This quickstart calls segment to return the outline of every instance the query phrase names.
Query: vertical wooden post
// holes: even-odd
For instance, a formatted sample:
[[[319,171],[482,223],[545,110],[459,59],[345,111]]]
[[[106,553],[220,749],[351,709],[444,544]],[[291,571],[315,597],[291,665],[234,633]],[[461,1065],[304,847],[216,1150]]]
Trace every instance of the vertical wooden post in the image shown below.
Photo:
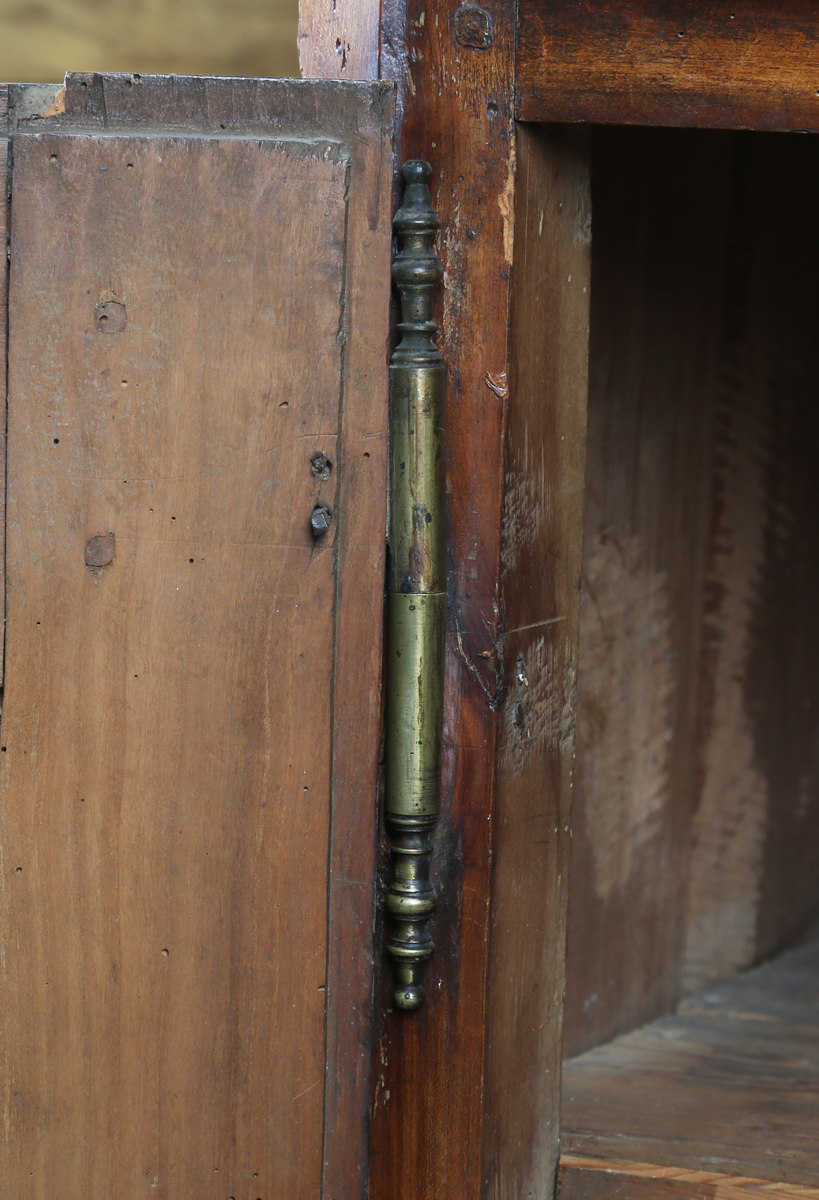
[[[591,257],[591,219],[587,136],[582,128],[521,126],[518,137],[515,279],[512,307],[510,400],[507,431],[502,593],[504,610],[503,679],[493,821],[493,864],[485,1100],[484,1181],[487,1200],[551,1196],[558,1155],[563,994],[580,607]]]

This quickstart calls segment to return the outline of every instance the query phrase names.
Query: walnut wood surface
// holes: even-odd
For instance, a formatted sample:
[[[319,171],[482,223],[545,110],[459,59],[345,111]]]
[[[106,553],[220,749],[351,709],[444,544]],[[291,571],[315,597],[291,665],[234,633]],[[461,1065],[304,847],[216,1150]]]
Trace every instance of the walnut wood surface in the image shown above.
[[[785,0],[772,6],[763,0],[745,0],[731,5],[691,0],[580,0],[521,0],[518,48],[518,117],[527,121],[575,121],[782,130],[819,128],[819,14],[800,0]]]
[[[652,1164],[677,1170],[709,1172],[819,1190],[819,1160],[816,1153],[816,1115],[819,1104],[819,942],[814,941],[737,980],[708,990],[683,1005],[677,1015],[663,1019],[564,1064],[562,1153],[568,1158],[580,1157],[610,1163]],[[692,1197],[691,1187],[673,1185],[672,1178],[664,1175],[662,1188],[652,1192],[625,1179],[612,1191],[587,1186],[568,1163],[561,1194],[569,1197],[611,1195],[639,1199],[648,1195]],[[697,1193],[722,1198],[726,1191]]]
[[[3,1051],[11,1103],[3,1171],[9,1192],[38,1196],[131,1193],[163,1196],[317,1196],[361,1196],[365,1187],[383,557],[391,102],[387,88],[243,81],[123,80],[95,76],[70,79],[64,115],[16,136],[11,300],[8,674],[3,717]],[[334,533],[314,545],[308,516],[319,495],[335,506]],[[320,449],[335,463],[330,480],[316,479],[309,460]],[[131,133],[100,138],[82,130],[101,125]],[[100,537],[116,546],[112,562],[96,550]],[[182,136],[227,130],[256,136]]]
[[[433,167],[432,199],[443,221],[437,249],[446,272],[439,314],[442,324],[441,347],[448,364],[447,419],[447,483],[449,518],[448,623],[445,698],[444,788],[433,869],[441,900],[430,928],[437,947],[426,973],[427,1002],[413,1017],[386,1011],[380,1031],[373,1106],[371,1196],[377,1200],[477,1200],[483,1186],[481,1158],[489,901],[490,834],[496,725],[495,709],[504,423],[509,371],[508,320],[512,243],[514,10],[501,0],[484,3],[484,48],[459,43],[456,4],[410,0],[409,4],[387,3],[382,14],[382,73],[395,75],[399,86],[399,158],[426,158]]]
[[[512,310],[511,381],[508,415],[503,556],[503,698],[497,751],[485,1113],[485,1194],[495,1200],[552,1194],[557,1160],[567,878],[569,858],[580,601],[590,291],[592,259],[588,137],[583,130],[522,127],[518,137],[515,270]]]

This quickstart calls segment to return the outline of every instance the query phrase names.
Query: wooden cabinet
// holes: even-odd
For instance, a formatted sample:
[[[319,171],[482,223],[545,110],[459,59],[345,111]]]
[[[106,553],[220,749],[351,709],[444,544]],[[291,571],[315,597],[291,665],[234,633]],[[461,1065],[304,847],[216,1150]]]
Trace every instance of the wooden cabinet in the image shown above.
[[[816,1188],[816,1058],[811,991],[817,984],[812,951],[746,978],[739,973],[803,937],[818,909],[814,619],[816,238],[811,217],[817,159],[817,22],[804,4],[714,6],[660,0],[501,4],[488,0],[377,6],[307,0],[302,5],[303,63],[312,74],[381,74],[398,82],[400,154],[428,157],[436,173],[435,200],[444,221],[443,348],[450,364],[448,455],[450,514],[448,770],[436,874],[447,899],[436,922],[435,1001],[411,1023],[386,1013],[378,1046],[389,1103],[379,1093],[372,1131],[373,1194],[507,1200],[552,1194],[560,1149],[560,1056],[568,1051],[561,1186],[568,1196],[725,1195],[756,1188]]]
[[[64,90],[12,89],[4,150],[11,146],[5,673],[0,830],[3,1067],[7,1099],[4,1174],[13,1197],[136,1194],[240,1200],[517,1200],[561,1193],[568,1200],[817,1195],[816,943],[801,944],[819,910],[818,640],[815,633],[819,251],[812,210],[819,181],[817,19],[802,6],[581,3],[302,0],[300,48],[308,83],[71,75]],[[396,163],[429,160],[444,276],[437,313],[448,374],[446,451],[448,534],[443,784],[433,872],[438,899],[424,1005],[411,1014],[393,1008],[382,906],[391,867],[378,820],[386,472],[390,219]],[[319,504],[331,529],[316,539],[309,518]]]

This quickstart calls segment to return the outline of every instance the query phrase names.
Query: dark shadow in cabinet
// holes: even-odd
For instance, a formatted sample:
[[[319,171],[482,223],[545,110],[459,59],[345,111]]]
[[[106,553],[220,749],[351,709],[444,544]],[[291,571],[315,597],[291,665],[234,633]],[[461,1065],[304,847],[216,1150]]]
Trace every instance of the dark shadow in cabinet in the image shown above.
[[[674,1009],[680,997],[757,962],[797,938],[819,907],[819,284],[819,140],[808,135],[610,128],[594,132],[592,164],[593,252],[586,498],[573,846],[569,903],[565,1051],[569,1057]]]

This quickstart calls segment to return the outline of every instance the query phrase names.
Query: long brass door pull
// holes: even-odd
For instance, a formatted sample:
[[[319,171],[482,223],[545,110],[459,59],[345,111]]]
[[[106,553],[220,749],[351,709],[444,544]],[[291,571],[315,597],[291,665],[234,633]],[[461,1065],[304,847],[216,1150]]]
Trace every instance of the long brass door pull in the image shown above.
[[[394,863],[394,876],[387,895],[387,907],[393,921],[388,947],[395,962],[394,1004],[405,1011],[419,1007],[425,995],[421,981],[423,966],[435,947],[426,927],[437,901],[430,877],[432,835],[440,808],[445,610],[445,477],[444,442],[445,364],[435,341],[439,326],[432,320],[435,292],[444,274],[432,245],[441,223],[431,204],[428,184],[432,173],[428,163],[410,160],[401,168],[406,193],[393,222],[403,244],[391,270],[401,301],[400,341],[390,363],[390,470],[388,543],[386,758],[385,816]]]

